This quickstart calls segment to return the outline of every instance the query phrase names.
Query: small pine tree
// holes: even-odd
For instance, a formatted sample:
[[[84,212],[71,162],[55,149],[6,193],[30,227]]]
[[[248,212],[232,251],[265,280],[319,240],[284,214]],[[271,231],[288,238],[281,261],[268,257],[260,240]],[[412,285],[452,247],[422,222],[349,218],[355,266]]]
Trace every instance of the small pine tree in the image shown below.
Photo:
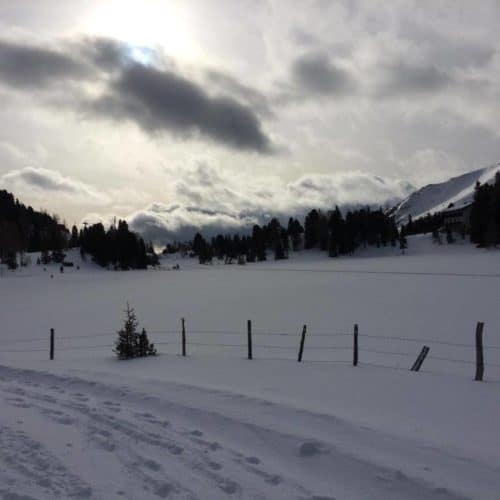
[[[145,329],[143,328],[141,333],[138,333],[138,321],[137,321],[134,309],[127,304],[125,312],[126,315],[123,328],[117,332],[118,334],[118,338],[116,342],[114,351],[117,355],[118,359],[129,359],[135,357],[139,357],[155,355],[157,354],[154,344],[150,343]]]
[[[117,332],[118,334],[118,338],[116,342],[114,351],[117,355],[118,359],[128,359],[134,357],[136,352],[136,346],[138,342],[138,334],[137,330],[138,324],[134,310],[127,304],[125,312],[126,315],[123,328]]]
[[[138,356],[147,356],[156,355],[157,353],[156,349],[153,343],[150,343],[145,329],[143,328],[141,333],[139,336],[139,341]]]

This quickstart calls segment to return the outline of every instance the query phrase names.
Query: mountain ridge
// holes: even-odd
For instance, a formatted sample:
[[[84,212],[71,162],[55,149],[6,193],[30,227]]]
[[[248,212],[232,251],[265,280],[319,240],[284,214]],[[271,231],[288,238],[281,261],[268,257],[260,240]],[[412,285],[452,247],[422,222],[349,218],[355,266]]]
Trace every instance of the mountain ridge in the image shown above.
[[[410,215],[413,219],[417,219],[428,214],[439,212],[445,209],[451,204],[458,207],[466,205],[472,202],[474,194],[474,189],[477,182],[484,183],[489,183],[494,180],[495,174],[500,171],[500,162],[456,176],[439,183],[428,184],[412,193],[405,199],[391,209],[390,212],[393,216],[397,224],[405,223]]]

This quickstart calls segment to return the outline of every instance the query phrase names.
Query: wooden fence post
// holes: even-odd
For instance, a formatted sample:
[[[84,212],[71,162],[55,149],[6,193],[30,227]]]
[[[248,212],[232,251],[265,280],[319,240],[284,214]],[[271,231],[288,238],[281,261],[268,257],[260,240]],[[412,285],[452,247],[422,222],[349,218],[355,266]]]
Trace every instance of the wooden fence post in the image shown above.
[[[483,381],[484,369],[483,343],[483,332],[484,322],[478,322],[476,328],[476,368],[475,381]]]
[[[50,330],[50,360],[54,360],[55,339],[54,329],[52,327]]]
[[[353,366],[357,366],[358,364],[358,325],[356,324],[354,325],[353,346]]]
[[[253,359],[252,346],[252,327],[251,320],[247,320],[247,332],[248,352],[248,359],[251,360]]]
[[[304,347],[306,332],[307,327],[304,324],[301,337],[299,352],[298,357],[298,362],[302,362]]]
[[[420,369],[422,365],[430,350],[429,346],[424,345],[422,349],[414,363],[411,368],[411,372],[412,371],[418,372]]]
[[[185,319],[183,318],[181,319],[182,325],[182,356],[185,357],[186,355],[186,336],[185,323]]]

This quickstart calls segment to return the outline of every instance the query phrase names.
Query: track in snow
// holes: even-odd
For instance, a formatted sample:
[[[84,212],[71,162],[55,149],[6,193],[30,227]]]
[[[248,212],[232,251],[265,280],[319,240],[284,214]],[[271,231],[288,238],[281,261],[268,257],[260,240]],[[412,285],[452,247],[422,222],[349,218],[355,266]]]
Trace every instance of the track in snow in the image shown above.
[[[43,372],[0,367],[0,496],[3,500],[71,498],[82,499],[234,498],[251,499],[362,499],[367,500],[416,499],[449,500],[466,498],[450,489],[446,479],[469,474],[473,480],[487,481],[497,492],[500,485],[498,471],[444,453],[349,424],[330,416],[319,415],[252,398],[169,383],[145,383],[131,386],[99,382],[80,378],[57,376]],[[399,464],[414,467],[415,473],[411,476],[399,468]]]

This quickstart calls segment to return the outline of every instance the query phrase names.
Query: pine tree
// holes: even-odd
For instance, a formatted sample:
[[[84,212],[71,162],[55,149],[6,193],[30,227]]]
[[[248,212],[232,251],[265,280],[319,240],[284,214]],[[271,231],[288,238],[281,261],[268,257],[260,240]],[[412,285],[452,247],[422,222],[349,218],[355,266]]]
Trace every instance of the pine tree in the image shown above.
[[[318,236],[319,214],[317,210],[311,210],[307,215],[305,219],[304,230],[304,245],[305,249],[310,249],[316,247],[318,243]]]
[[[118,334],[118,338],[116,342],[114,351],[117,355],[118,359],[128,359],[134,357],[137,351],[137,346],[139,343],[139,336],[137,330],[138,324],[134,309],[130,307],[128,303],[127,304],[125,312],[126,315],[123,328],[117,332]]]
[[[77,227],[74,224],[72,227],[70,240],[69,242],[69,246],[70,248],[74,248],[79,246],[79,235]]]
[[[406,248],[407,250],[408,244],[407,239],[404,232],[402,230],[401,232],[399,241],[400,245],[400,251],[401,249],[403,256],[405,253]]]
[[[139,336],[139,342],[138,353],[137,355],[142,357],[147,356],[156,355],[157,353],[156,349],[152,343],[150,343],[145,329],[143,328],[141,333]]]
[[[157,354],[154,344],[150,343],[145,329],[143,328],[140,334],[138,331],[138,321],[137,321],[134,309],[127,304],[125,312],[126,315],[123,328],[117,332],[118,334],[118,338],[116,342],[114,351],[117,355],[118,359],[129,359],[135,357],[141,357],[155,355]]]

